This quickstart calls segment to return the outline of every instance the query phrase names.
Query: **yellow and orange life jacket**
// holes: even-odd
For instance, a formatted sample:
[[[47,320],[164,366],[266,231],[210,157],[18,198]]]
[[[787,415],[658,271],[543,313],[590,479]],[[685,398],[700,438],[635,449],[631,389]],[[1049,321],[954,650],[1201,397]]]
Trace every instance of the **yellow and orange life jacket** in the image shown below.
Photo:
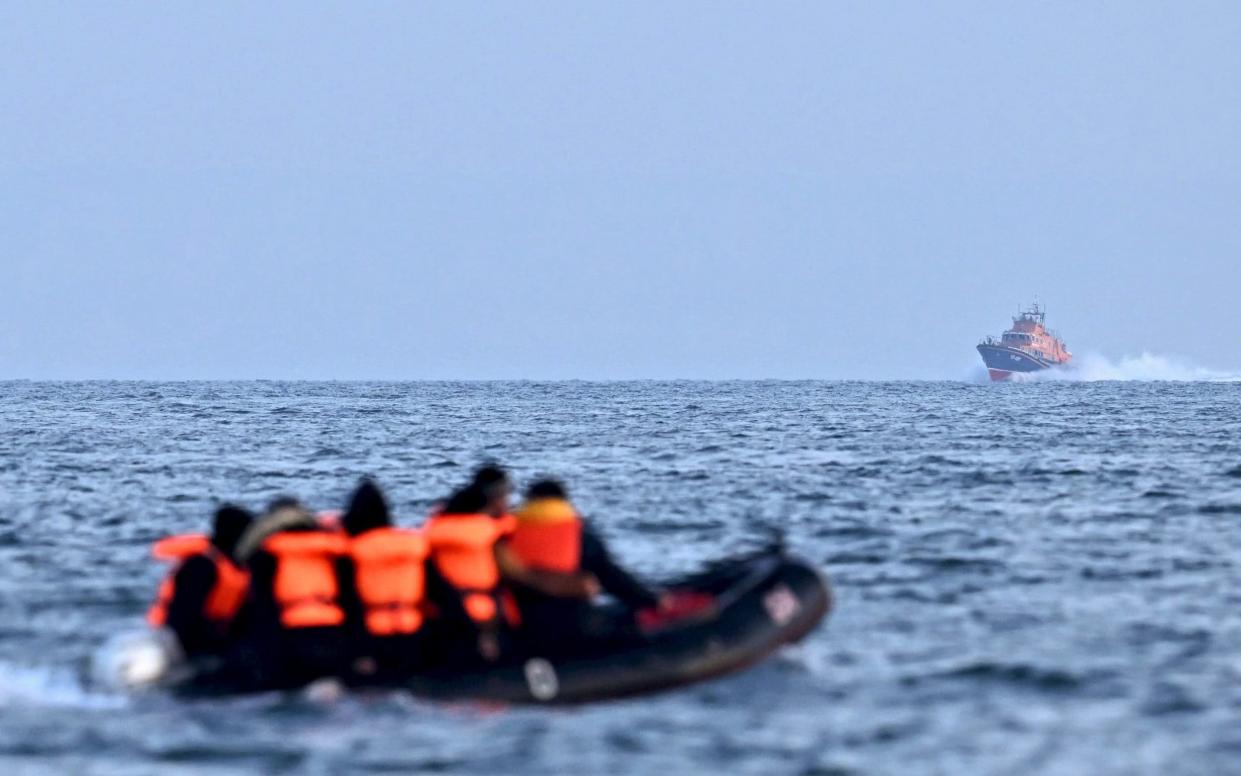
[[[417,632],[422,627],[425,590],[425,562],[429,552],[429,543],[421,533],[407,529],[384,527],[370,530],[353,538],[349,545],[349,554],[354,564],[356,590],[362,605],[365,628],[374,636],[406,635]]]
[[[500,594],[500,572],[495,559],[495,545],[502,539],[510,534],[515,526],[515,519],[511,515],[496,519],[484,514],[468,514],[462,515],[436,514],[429,519],[422,529],[430,546],[430,556],[444,579],[461,594],[464,608],[471,620],[478,624],[494,624],[503,616],[512,624],[516,619],[516,611],[509,598]]]
[[[177,562],[177,567],[167,575],[160,586],[156,600],[147,612],[147,622],[155,628],[167,624],[168,610],[175,595],[175,575],[181,564],[193,557],[203,554],[215,564],[216,580],[204,603],[203,617],[223,629],[231,623],[242,606],[249,589],[249,574],[236,566],[227,556],[212,545],[208,537],[200,534],[191,534],[168,537],[157,542],[152,549],[153,556],[160,560]]]
[[[276,560],[272,594],[280,615],[280,622],[286,628],[330,627],[342,625],[346,617],[339,600],[339,586],[336,573],[336,560],[348,552],[348,539],[342,533],[314,530],[310,531],[287,531],[274,534],[263,541],[262,548]]]
[[[582,521],[573,506],[565,499],[548,497],[531,500],[520,508],[516,516],[516,527],[510,539],[510,546],[519,559],[531,568],[562,573],[573,573],[580,570],[582,547]]]

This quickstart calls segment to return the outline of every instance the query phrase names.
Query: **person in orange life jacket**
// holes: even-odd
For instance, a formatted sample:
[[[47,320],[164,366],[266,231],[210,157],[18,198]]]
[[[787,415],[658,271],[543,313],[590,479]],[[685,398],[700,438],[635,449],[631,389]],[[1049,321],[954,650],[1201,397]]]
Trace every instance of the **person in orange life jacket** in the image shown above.
[[[387,501],[374,481],[364,479],[356,489],[341,520],[341,528],[350,539],[349,551],[341,566],[341,599],[346,615],[346,627],[350,635],[354,672],[364,676],[407,673],[420,664],[425,611],[424,602],[427,541],[419,532],[393,527]]]
[[[586,583],[581,577],[528,569],[508,547],[506,539],[514,524],[507,507],[511,488],[506,472],[491,464],[480,469],[469,484],[452,495],[440,512],[431,517],[424,528],[431,550],[428,578],[431,601],[442,616],[436,624],[438,646],[444,651],[437,657],[445,663],[478,658],[494,662],[507,648],[511,631],[517,624],[518,613],[508,587],[514,583],[556,595],[583,595]],[[447,583],[444,587],[430,586],[433,577],[440,577]]]
[[[516,593],[522,620],[522,639],[527,645],[544,653],[565,647],[578,648],[583,641],[611,641],[633,637],[636,633],[633,616],[636,611],[661,606],[662,598],[615,562],[598,534],[583,520],[568,499],[567,492],[562,483],[552,480],[542,480],[531,485],[525,495],[525,502],[516,513],[516,527],[510,538],[510,547],[527,566],[567,574],[586,574],[595,583],[594,591],[606,592],[625,607],[619,610],[592,606],[591,596],[557,596],[525,587],[518,587]]]
[[[284,497],[274,500],[265,515],[256,522],[239,543],[239,550],[250,568],[252,599],[250,638],[245,657],[251,681],[263,687],[294,687],[324,676],[347,675],[350,661],[349,639],[344,626],[346,617],[340,584],[348,541],[343,533],[322,526],[296,499]]]
[[[243,623],[242,609],[248,590],[248,576],[241,568],[234,555],[238,541],[252,522],[252,515],[244,509],[231,505],[223,505],[214,514],[212,533],[208,542],[189,541],[200,537],[173,537],[158,544],[155,552],[172,551],[174,558],[185,552],[181,562],[162,587],[160,597],[147,616],[153,626],[166,626],[174,633],[185,655],[190,658],[220,654],[228,645]]]
[[[525,563],[511,548],[510,536],[517,523],[510,511],[511,483],[506,472],[498,466],[492,464],[480,468],[475,474],[472,486],[481,490],[486,499],[483,511],[499,524],[503,534],[496,543],[496,562],[504,582],[516,584],[554,596],[572,597],[589,596],[597,592],[597,584],[588,574],[566,573],[553,569],[535,567]],[[516,611],[510,610],[509,615],[510,619],[520,616]]]
[[[450,666],[475,662],[480,658],[491,661],[498,658],[507,639],[509,613],[505,611],[498,543],[508,530],[502,515],[507,509],[507,482],[499,480],[482,484],[476,479],[451,495],[439,511],[429,518],[423,529],[430,543],[430,561],[427,565],[428,597],[436,616],[429,625],[428,638],[432,645],[431,662]]]

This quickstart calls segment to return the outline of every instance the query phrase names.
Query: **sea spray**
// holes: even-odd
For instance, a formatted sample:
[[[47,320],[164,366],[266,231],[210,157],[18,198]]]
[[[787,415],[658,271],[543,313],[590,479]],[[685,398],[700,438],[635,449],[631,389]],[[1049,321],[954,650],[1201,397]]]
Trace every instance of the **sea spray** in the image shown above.
[[[1112,381],[1193,381],[1224,382],[1241,380],[1241,373],[1220,371],[1197,366],[1189,363],[1183,359],[1144,352],[1140,356],[1122,358],[1114,361],[1100,354],[1088,353],[1078,356],[1068,365],[1031,373],[1015,373],[1011,379],[1016,382],[1039,382],[1054,381],[1077,382]]]
[[[119,633],[102,645],[93,656],[91,666],[93,679],[101,685],[113,690],[129,690],[154,686],[174,676],[179,669],[183,670],[184,658],[174,636],[166,629],[148,630]]]
[[[127,702],[125,697],[114,693],[102,692],[87,687],[76,672],[67,666],[31,665],[6,663],[0,663],[0,710],[20,706],[75,708],[86,709],[115,709],[124,708]]]

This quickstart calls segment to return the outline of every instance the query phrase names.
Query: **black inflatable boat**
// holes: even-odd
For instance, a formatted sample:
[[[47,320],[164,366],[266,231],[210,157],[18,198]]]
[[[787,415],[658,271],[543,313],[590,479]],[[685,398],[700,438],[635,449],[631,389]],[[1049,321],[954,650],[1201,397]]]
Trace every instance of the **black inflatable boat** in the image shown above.
[[[706,572],[670,584],[670,588],[704,603],[679,618],[646,622],[642,639],[609,649],[602,647],[586,655],[555,657],[529,656],[519,662],[466,673],[414,677],[403,684],[417,695],[441,699],[468,698],[516,703],[575,703],[635,695],[683,685],[733,672],[759,661],[783,645],[799,641],[819,623],[831,608],[831,596],[825,580],[811,565],[777,550],[744,559],[720,563]]]
[[[743,558],[720,561],[698,574],[666,583],[676,600],[690,604],[671,614],[639,616],[640,632],[618,643],[598,642],[587,648],[540,656],[538,647],[527,647],[519,659],[479,667],[422,674],[368,686],[406,689],[419,696],[439,700],[477,700],[519,704],[570,704],[650,693],[731,673],[758,662],[782,646],[800,640],[822,620],[831,608],[831,594],[826,580],[813,566],[774,547]],[[232,694],[241,688],[224,686],[205,673],[176,682],[178,692],[194,695]]]

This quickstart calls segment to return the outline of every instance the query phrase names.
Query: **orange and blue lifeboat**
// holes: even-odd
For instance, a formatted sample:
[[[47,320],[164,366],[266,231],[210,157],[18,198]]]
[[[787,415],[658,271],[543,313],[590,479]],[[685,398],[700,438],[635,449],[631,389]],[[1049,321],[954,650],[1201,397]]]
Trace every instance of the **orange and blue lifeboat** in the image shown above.
[[[1060,338],[1045,327],[1045,311],[1037,303],[1030,308],[1022,311],[1013,320],[1013,326],[1004,332],[999,338],[987,337],[977,347],[992,380],[997,381],[1010,380],[1014,374],[1036,372],[1069,364],[1073,356]]]

